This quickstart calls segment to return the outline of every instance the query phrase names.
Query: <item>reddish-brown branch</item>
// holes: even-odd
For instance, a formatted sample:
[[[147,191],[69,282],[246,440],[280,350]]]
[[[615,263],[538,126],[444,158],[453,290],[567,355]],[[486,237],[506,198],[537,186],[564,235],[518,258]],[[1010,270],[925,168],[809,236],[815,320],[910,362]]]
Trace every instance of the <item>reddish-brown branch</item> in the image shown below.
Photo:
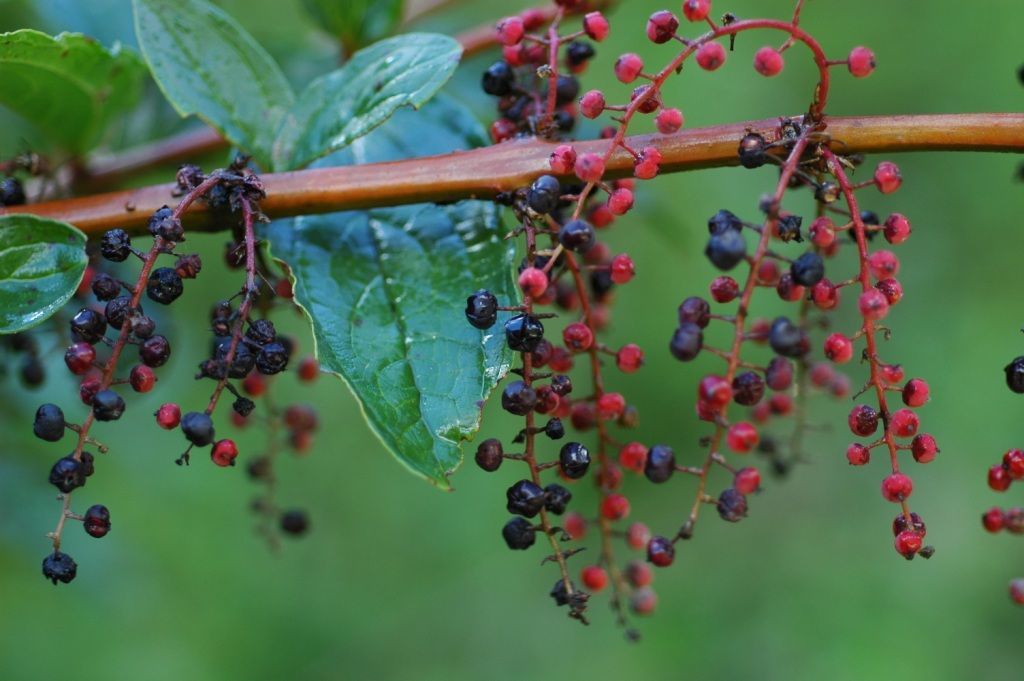
[[[353,167],[323,168],[262,176],[268,196],[260,205],[267,217],[273,218],[423,202],[443,202],[471,198],[490,199],[499,193],[527,185],[539,175],[551,172],[547,160],[554,145],[532,138],[475,150],[410,160]],[[962,114],[827,118],[828,132],[842,153],[921,151],[985,151],[1024,152],[1024,113]],[[29,213],[69,222],[92,235],[117,226],[139,233],[154,210],[172,201],[173,183],[86,197],[21,206],[14,210],[0,210],[0,215],[15,212]],[[737,143],[748,129],[768,134],[778,129],[777,118],[681,131],[672,135],[642,135],[625,139],[632,148],[655,146],[662,155],[661,173],[705,168],[738,165]],[[224,222],[201,204],[189,212],[190,230],[223,230]],[[630,176],[633,171],[634,158],[621,148],[610,155],[605,178]],[[607,139],[575,143],[578,153],[607,151]]]

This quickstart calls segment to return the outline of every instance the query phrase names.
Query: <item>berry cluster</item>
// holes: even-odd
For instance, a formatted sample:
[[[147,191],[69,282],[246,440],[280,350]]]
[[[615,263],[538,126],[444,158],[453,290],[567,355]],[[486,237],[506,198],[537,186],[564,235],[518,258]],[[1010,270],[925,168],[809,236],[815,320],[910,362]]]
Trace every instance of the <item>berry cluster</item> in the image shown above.
[[[639,615],[654,610],[650,565],[663,568],[674,562],[677,541],[691,537],[702,505],[714,505],[721,519],[736,523],[748,514],[748,497],[759,490],[762,476],[755,466],[732,466],[725,455],[762,451],[781,474],[797,459],[804,427],[804,401],[811,387],[841,398],[851,392],[850,378],[833,367],[859,356],[868,369],[868,379],[858,395],[871,391],[875,403],[855,406],[848,419],[852,433],[872,440],[849,446],[850,464],[865,465],[875,447],[888,450],[892,472],[882,483],[882,495],[902,508],[893,525],[897,551],[906,558],[933,553],[923,543],[925,524],[907,506],[913,483],[899,469],[898,452],[908,450],[918,462],[928,463],[938,451],[934,438],[920,432],[916,411],[930,397],[923,379],[904,380],[902,367],[881,361],[877,348],[881,321],[902,296],[898,258],[889,250],[870,251],[868,244],[880,233],[893,246],[910,237],[910,221],[896,213],[884,220],[859,208],[855,192],[871,186],[888,195],[901,185],[899,168],[881,162],[870,180],[855,185],[848,176],[863,160],[833,152],[824,114],[832,67],[844,65],[855,78],[869,75],[876,65],[871,50],[858,46],[843,60],[828,60],[819,44],[799,27],[802,0],[790,20],[741,20],[727,13],[719,25],[711,17],[710,0],[684,1],[683,19],[711,29],[694,39],[680,36],[681,19],[666,9],[649,16],[646,37],[655,44],[678,43],[682,48],[663,69],[650,74],[638,54],[622,54],[613,67],[618,81],[635,86],[625,103],[615,105],[603,91],[591,90],[570,101],[580,87],[570,74],[580,73],[585,60],[573,61],[582,35],[603,41],[610,26],[598,11],[584,15],[582,32],[559,35],[560,8],[545,35],[534,33],[529,13],[497,23],[505,58],[486,71],[482,88],[499,99],[500,118],[491,131],[496,142],[529,132],[559,138],[573,126],[546,124],[578,113],[589,119],[612,113],[614,124],[600,133],[609,142],[605,153],[583,153],[571,143],[558,144],[549,157],[552,174],[537,178],[533,184],[498,198],[515,213],[527,252],[518,274],[524,302],[500,301],[484,290],[469,297],[465,316],[482,330],[496,324],[501,311],[514,314],[503,322],[507,342],[523,359],[501,397],[504,410],[525,418],[525,428],[512,440],[525,450],[509,454],[500,440],[490,438],[479,445],[475,461],[484,470],[495,471],[506,458],[526,461],[531,474],[508,489],[508,510],[515,515],[502,532],[510,549],[527,549],[539,532],[548,537],[562,576],[551,595],[580,620],[587,596],[570,581],[566,561],[576,549],[564,550],[557,539],[581,539],[591,524],[600,528],[600,559],[580,572],[581,583],[593,593],[611,585],[611,604],[624,624],[626,602]],[[656,177],[663,159],[656,140],[639,150],[626,143],[627,131],[635,116],[651,116],[660,135],[671,135],[683,127],[683,113],[663,102],[662,87],[691,55],[703,70],[717,71],[728,57],[722,41],[752,29],[773,29],[788,34],[781,45],[760,47],[752,57],[755,71],[768,78],[781,72],[787,50],[799,41],[810,49],[820,75],[807,115],[780,121],[775,129],[749,131],[738,143],[738,163],[748,169],[775,165],[780,171],[774,190],[760,199],[761,222],[747,222],[724,208],[708,219],[707,259],[722,273],[710,284],[710,298],[718,305],[736,304],[735,310],[715,311],[708,300],[695,296],[683,300],[668,351],[683,363],[711,354],[725,361],[724,370],[703,376],[697,387],[696,414],[714,430],[699,441],[706,450],[699,465],[685,465],[672,446],[614,439],[609,427],[635,425],[637,414],[620,393],[604,390],[603,359],[614,357],[619,370],[631,372],[642,366],[643,352],[633,344],[614,350],[602,345],[597,335],[608,322],[612,290],[635,276],[634,262],[627,254],[613,255],[597,234],[634,206],[635,181]],[[679,473],[697,478],[697,496],[681,528],[673,534],[653,536],[641,522],[617,530],[631,506],[621,490],[625,470],[662,485]],[[830,323],[821,315],[838,307],[843,289],[856,289],[861,326],[852,334],[833,333],[823,340],[825,361],[815,360],[814,330]],[[591,474],[600,493],[596,519],[574,511],[567,515],[559,538],[548,514],[561,514],[572,495],[563,484]],[[769,320],[751,317],[752,296],[757,288],[773,288],[780,299],[798,305],[794,314]],[[799,418],[785,458],[782,445],[760,431],[767,420],[796,412]],[[818,209],[811,221],[784,207],[787,191],[809,188]],[[847,279],[831,272],[845,231],[856,252],[856,273]],[[604,172],[611,156],[620,150],[632,156],[634,179],[607,181]],[[592,388],[583,398],[573,394],[569,373],[577,356],[587,359]],[[630,548],[646,550],[647,563],[634,561],[623,570],[614,563],[613,539],[624,538]],[[572,440],[561,446],[557,460],[538,463],[536,436]],[[537,312],[537,306],[554,304],[568,319],[558,344],[544,325],[554,314]],[[722,349],[705,343],[705,329],[714,322],[729,327],[732,340]],[[575,431],[596,430],[596,451],[566,434],[563,417]],[[709,495],[710,473],[716,466],[728,472],[729,485]],[[743,349],[767,345],[773,354],[759,363]],[[556,467],[563,481],[543,487],[539,474]],[[887,396],[899,391],[907,408],[890,411]],[[750,421],[729,414],[732,404],[750,408]],[[732,273],[745,265],[742,280]]]

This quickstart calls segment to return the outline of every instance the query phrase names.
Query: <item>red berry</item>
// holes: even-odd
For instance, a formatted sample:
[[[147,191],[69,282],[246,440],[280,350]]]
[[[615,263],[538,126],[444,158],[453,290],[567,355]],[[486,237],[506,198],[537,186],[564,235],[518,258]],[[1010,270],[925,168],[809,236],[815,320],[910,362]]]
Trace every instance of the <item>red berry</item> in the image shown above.
[[[614,71],[617,79],[621,82],[627,84],[633,82],[643,70],[643,62],[639,55],[632,53],[626,53],[619,57],[614,66]]]
[[[837,398],[842,398],[848,395],[850,390],[850,378],[841,372],[836,372],[829,388],[830,393]]]
[[[904,371],[901,365],[883,364],[880,368],[883,378],[890,384],[894,385],[903,381],[904,375]]]
[[[988,474],[988,486],[995,491],[1004,491],[1008,489],[1012,480],[1007,470],[1000,464],[996,464],[989,469]]]
[[[1017,480],[1024,478],[1024,451],[1017,449],[1011,449],[1004,454],[1003,461],[1003,465],[1012,479]]]
[[[796,284],[793,279],[791,273],[787,272],[780,277],[776,286],[776,290],[780,299],[791,302],[795,302],[804,299],[806,290],[804,286]]]
[[[573,368],[574,362],[573,358],[564,348],[558,347],[554,347],[551,352],[551,356],[548,362],[549,367],[555,372],[564,373],[568,372]]]
[[[510,46],[520,43],[525,33],[525,24],[522,18],[518,16],[504,18],[496,24],[496,30],[499,42],[503,45]]]
[[[853,434],[865,437],[872,435],[877,429],[879,418],[879,414],[877,410],[868,405],[858,405],[851,410],[848,419],[848,424]]]
[[[266,380],[263,375],[256,372],[251,372],[243,381],[242,386],[244,391],[251,396],[257,397],[263,394],[266,389]]]
[[[633,613],[638,616],[645,616],[653,613],[657,605],[657,597],[653,589],[645,587],[635,590],[630,596],[630,608]],[[1024,591],[1024,586],[1021,590]]]
[[[810,376],[811,383],[816,387],[825,389],[835,380],[835,371],[829,364],[822,362],[814,364],[811,369]]]
[[[746,496],[753,493],[759,489],[761,479],[759,471],[753,467],[744,467],[737,471],[734,477],[733,486],[739,493]]]
[[[629,515],[630,507],[628,499],[624,496],[620,494],[609,494],[602,499],[601,508],[601,513],[603,517],[609,520],[621,520]]]
[[[884,226],[884,234],[886,239],[890,244],[897,245],[902,243],[908,239],[911,233],[911,226],[908,219],[900,213],[893,213],[886,220]]]
[[[1010,582],[1009,589],[1009,593],[1012,600],[1017,604],[1024,605],[1024,579],[1015,579]]]
[[[885,161],[878,164],[875,170],[873,178],[876,186],[881,193],[886,194],[892,193],[899,189],[902,182],[902,178],[901,173],[897,165],[891,162]]]
[[[846,456],[850,465],[859,466],[867,464],[870,460],[870,450],[866,447],[858,443],[852,443],[847,447]]]
[[[785,393],[776,393],[769,399],[768,404],[772,414],[779,416],[784,416],[788,414],[792,411],[793,405],[792,399],[790,395]]]
[[[635,267],[633,261],[628,254],[619,254],[614,257],[611,264],[611,277],[613,282],[617,284],[624,284],[629,282],[635,275]]]
[[[568,349],[573,352],[583,352],[587,350],[592,346],[594,339],[593,333],[589,327],[585,324],[580,322],[575,322],[568,325],[563,331],[563,342]]]
[[[782,391],[788,389],[792,383],[794,372],[793,364],[788,360],[782,357],[774,357],[769,363],[765,373],[765,381],[769,388],[776,391]]]
[[[811,298],[816,307],[822,310],[829,310],[834,308],[838,305],[840,297],[838,288],[830,281],[826,277],[811,287]]]
[[[619,369],[625,373],[632,373],[638,370],[644,361],[644,354],[640,347],[634,344],[627,344],[620,349],[616,354],[616,362]]]
[[[672,564],[674,560],[675,550],[671,541],[665,537],[661,536],[655,536],[649,542],[647,548],[647,557],[649,562],[659,567],[666,567]]]
[[[929,399],[929,386],[923,379],[915,378],[907,382],[902,391],[902,398],[904,403],[909,407],[922,407]]]
[[[708,71],[714,71],[724,64],[726,57],[726,53],[724,47],[720,44],[716,42],[709,42],[700,46],[696,53],[696,59],[699,66]]]
[[[594,11],[585,15],[583,21],[583,29],[590,38],[598,42],[603,41],[607,36],[609,32],[609,23],[602,13]]]
[[[824,355],[830,360],[838,364],[842,364],[851,360],[853,355],[853,343],[849,338],[842,334],[838,333],[832,333],[826,340],[824,347]]]
[[[759,435],[755,426],[748,422],[738,422],[730,426],[727,432],[726,441],[728,447],[732,450],[738,453],[748,453],[759,443]]]
[[[894,502],[898,502],[906,500],[911,495],[913,487],[912,480],[907,476],[901,473],[893,473],[883,480],[881,488],[883,497],[889,501]]]
[[[597,118],[604,110],[606,105],[606,101],[603,93],[599,90],[591,90],[584,94],[580,101],[580,113],[585,117],[591,119]]]
[[[549,157],[549,165],[554,172],[560,174],[567,174],[573,172],[577,158],[577,154],[572,146],[563,144],[556,147]]]
[[[754,67],[757,72],[764,76],[769,77],[775,76],[783,70],[784,62],[782,55],[774,48],[767,46],[761,48],[755,53],[754,62]]]
[[[699,385],[698,395],[701,400],[706,401],[715,408],[720,408],[726,405],[732,398],[732,389],[730,383],[723,377],[714,375],[704,376]]]
[[[912,530],[907,530],[902,532],[895,538],[894,542],[895,550],[906,558],[910,559],[919,552],[922,546],[922,537],[916,532]]]
[[[599,155],[595,153],[585,153],[577,158],[574,167],[574,172],[579,179],[585,182],[599,182],[603,175],[605,170],[603,158]]]
[[[657,44],[662,44],[667,42],[673,38],[679,25],[679,21],[673,13],[667,10],[661,10],[652,14],[647,22],[646,31],[648,39]]]
[[[628,528],[626,537],[627,543],[631,548],[638,550],[642,549],[650,542],[651,534],[649,528],[644,524],[640,522],[634,522]]]
[[[865,77],[871,74],[876,65],[874,53],[866,47],[858,46],[851,51],[848,58],[848,67],[851,74],[856,77]]]
[[[626,568],[626,578],[632,586],[637,588],[646,586],[652,583],[653,579],[653,572],[648,564],[636,560],[630,562]]]
[[[867,320],[872,321],[877,321],[882,319],[888,314],[889,308],[889,304],[884,294],[876,289],[872,288],[863,292],[859,297],[858,304],[861,315]]]
[[[904,408],[896,411],[890,416],[890,431],[897,437],[905,438],[914,436],[917,432],[919,425],[919,419],[916,413],[909,409]]]
[[[689,21],[694,22],[704,21],[707,17],[711,8],[711,0],[684,0],[682,4],[682,10],[684,15]]]
[[[181,411],[179,406],[174,403],[165,403],[159,407],[155,415],[157,423],[160,427],[166,430],[171,430],[175,428],[179,425],[181,418]]]
[[[492,142],[496,144],[513,138],[516,134],[518,130],[517,124],[509,119],[505,118],[499,118],[493,122],[490,128],[490,134]]]
[[[613,420],[619,418],[624,412],[626,405],[625,399],[621,393],[613,392],[603,394],[598,400],[596,407],[599,417],[603,420]]]
[[[92,406],[93,400],[96,394],[100,391],[102,384],[101,379],[97,376],[91,376],[84,379],[80,385],[79,394],[81,401],[88,406]]]
[[[757,283],[763,286],[774,286],[780,280],[780,271],[776,261],[769,259],[764,259],[759,265],[756,273]]]
[[[221,467],[233,466],[238,453],[237,445],[230,439],[224,439],[216,442],[211,451],[211,460],[217,465]]]
[[[144,365],[135,365],[130,372],[129,380],[130,384],[135,391],[141,393],[149,392],[154,386],[157,379],[152,368]]]
[[[607,572],[601,567],[596,565],[592,565],[583,568],[581,572],[581,580],[585,587],[595,592],[599,592],[607,586],[608,580]]]
[[[591,209],[588,214],[588,219],[594,227],[599,229],[604,228],[612,224],[615,220],[616,216],[610,209],[607,204],[598,204]],[[589,250],[594,250],[600,247],[603,243],[599,242]],[[583,257],[588,258],[590,251]]]
[[[526,30],[534,30],[540,28],[547,21],[547,17],[543,11],[537,8],[529,8],[520,13],[520,17],[524,20],[524,26]]]
[[[829,248],[835,241],[835,237],[834,224],[831,219],[826,216],[822,216],[815,219],[812,223],[809,229],[809,236],[812,243],[820,248]]]
[[[1004,515],[1001,509],[997,507],[992,507],[982,515],[982,523],[984,528],[991,533],[996,533],[1003,529],[1004,525]]]
[[[871,254],[868,258],[868,263],[872,276],[877,280],[883,280],[892,278],[898,275],[900,263],[898,257],[890,251],[886,250],[880,250]]]
[[[542,296],[548,288],[549,282],[547,274],[541,269],[534,267],[526,267],[520,274],[518,280],[519,286],[525,295],[534,298]]]
[[[571,404],[570,419],[573,427],[579,430],[588,430],[594,427],[597,422],[597,413],[594,405],[589,402],[575,402]]]
[[[634,176],[640,179],[651,179],[657,175],[660,168],[660,164],[662,160],[662,155],[656,148],[648,146],[642,149],[640,154],[640,158],[634,161]]]
[[[892,278],[885,279],[876,283],[875,288],[883,294],[890,306],[897,304],[903,298],[903,289],[898,280]]]
[[[96,352],[94,346],[89,343],[83,342],[77,342],[68,347],[64,355],[65,362],[69,370],[76,375],[83,375],[91,369],[96,358]]]
[[[585,536],[587,527],[586,521],[579,513],[571,512],[566,515],[564,523],[564,528],[566,532],[572,539],[576,540],[581,539]]]
[[[655,119],[655,123],[658,130],[661,134],[669,135],[674,133],[681,129],[684,123],[684,119],[680,110],[676,108],[664,108],[658,114]]]
[[[641,443],[637,442],[630,442],[621,448],[619,455],[619,462],[622,467],[638,473],[642,473],[646,463],[648,451],[647,447]]]
[[[599,487],[605,490],[613,490],[617,489],[621,486],[622,478],[622,472],[620,468],[614,464],[610,464],[600,469],[595,475],[595,481]]]
[[[298,376],[301,381],[306,382],[310,382],[316,379],[320,373],[319,362],[312,356],[306,356],[300,362],[298,368]]]
[[[619,188],[612,191],[608,200],[607,205],[611,213],[615,215],[624,215],[633,207],[634,201],[634,196],[632,190],[625,188]]]
[[[914,459],[919,463],[929,463],[934,460],[936,454],[940,451],[933,436],[926,433],[915,436],[911,443],[911,449]]]

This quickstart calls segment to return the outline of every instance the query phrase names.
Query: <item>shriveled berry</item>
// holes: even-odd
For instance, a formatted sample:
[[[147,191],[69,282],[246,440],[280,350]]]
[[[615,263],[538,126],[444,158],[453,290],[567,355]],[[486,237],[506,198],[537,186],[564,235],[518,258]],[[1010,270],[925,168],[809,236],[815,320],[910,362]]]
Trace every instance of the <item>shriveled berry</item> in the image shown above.
[[[559,516],[564,512],[572,498],[571,492],[563,486],[558,484],[549,484],[544,488],[545,498],[545,509]]]
[[[516,550],[523,550],[527,549],[535,543],[535,531],[532,524],[524,518],[520,517],[514,517],[508,521],[502,529],[502,535],[509,549]]]
[[[139,353],[142,363],[150,367],[159,367],[166,363],[170,356],[171,352],[171,348],[167,339],[161,335],[154,335],[143,342],[139,348]]]
[[[148,228],[151,235],[155,237],[159,237],[169,241],[176,242],[184,240],[184,231],[180,219],[174,217],[174,211],[169,207],[165,205],[157,210],[150,218],[148,222]]]
[[[289,353],[284,344],[280,342],[273,342],[263,346],[256,357],[256,368],[261,374],[268,375],[273,375],[285,370],[289,359]]]
[[[517,482],[507,490],[507,510],[511,513],[524,516],[530,518],[536,516],[545,505],[545,495],[543,489],[531,481],[523,479]]]
[[[672,476],[675,471],[675,464],[676,462],[674,452],[671,448],[665,445],[654,445],[648,450],[646,461],[644,467],[644,474],[647,479],[655,483],[662,483],[668,480]]]
[[[107,507],[98,504],[92,506],[87,509],[83,517],[83,524],[86,533],[95,538],[100,538],[106,535],[111,529],[110,513]]]
[[[131,252],[131,242],[127,232],[121,229],[113,229],[104,233],[101,239],[100,249],[101,253],[104,258],[113,262],[122,262],[127,259]]]
[[[147,282],[147,296],[155,302],[166,305],[171,304],[183,293],[183,286],[182,279],[173,268],[163,267],[153,271]]]
[[[42,572],[45,578],[50,579],[55,586],[58,582],[68,584],[75,578],[77,571],[77,565],[73,559],[67,554],[59,551],[54,551],[53,553],[46,556],[42,563]]]
[[[34,417],[33,430],[35,436],[43,440],[51,442],[56,442],[63,438],[65,429],[65,421],[63,411],[55,404],[48,403],[40,406],[37,410]]]
[[[85,485],[85,471],[80,461],[69,455],[58,460],[52,467],[48,478],[49,482],[61,492],[66,494],[71,492],[75,489]]]

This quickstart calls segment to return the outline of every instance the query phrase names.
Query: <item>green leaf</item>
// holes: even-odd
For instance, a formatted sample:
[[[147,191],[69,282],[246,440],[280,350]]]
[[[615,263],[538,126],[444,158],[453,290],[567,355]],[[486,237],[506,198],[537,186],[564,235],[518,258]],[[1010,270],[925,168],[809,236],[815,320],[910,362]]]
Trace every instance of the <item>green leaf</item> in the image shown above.
[[[293,109],[282,122],[274,149],[274,167],[278,171],[299,168],[333,151],[343,148],[383,123],[401,107],[419,108],[445,84],[457,66],[463,49],[455,39],[439,34],[411,33],[384,40],[358,52],[343,67],[312,82],[300,96]]]
[[[264,166],[269,167],[274,132],[294,100],[294,94],[276,62],[234,19],[205,0],[133,0],[137,39],[156,81],[174,108],[183,116],[195,114],[217,129],[228,139],[250,154]]]
[[[311,318],[320,365],[342,376],[361,404],[368,422],[389,450],[409,469],[444,489],[449,489],[448,476],[461,463],[460,442],[471,438],[479,427],[481,406],[498,381],[508,371],[512,358],[499,327],[483,332],[468,325],[463,314],[465,297],[479,288],[490,288],[502,301],[515,302],[519,296],[512,274],[513,248],[503,237],[496,207],[488,202],[467,201],[444,206],[430,204],[302,217],[270,224],[268,235],[273,255],[289,265],[294,281],[295,298]],[[402,110],[379,129],[317,165],[378,162],[439,153],[484,144],[484,131],[465,109],[441,97],[420,111]]]
[[[55,38],[34,30],[26,29],[0,35],[0,103],[24,117],[61,147],[75,154],[91,150],[101,139],[112,119],[133,106],[141,93],[145,69],[136,54],[118,45],[108,50],[93,39],[77,34],[62,33]]]
[[[0,216],[0,334],[15,333],[40,323],[60,309],[74,293],[84,274],[88,261],[85,250],[86,236],[71,225],[30,215],[13,214]]]
[[[398,25],[402,17],[404,0],[303,0],[305,6],[321,28],[337,37],[347,50],[351,52],[391,34]]]

